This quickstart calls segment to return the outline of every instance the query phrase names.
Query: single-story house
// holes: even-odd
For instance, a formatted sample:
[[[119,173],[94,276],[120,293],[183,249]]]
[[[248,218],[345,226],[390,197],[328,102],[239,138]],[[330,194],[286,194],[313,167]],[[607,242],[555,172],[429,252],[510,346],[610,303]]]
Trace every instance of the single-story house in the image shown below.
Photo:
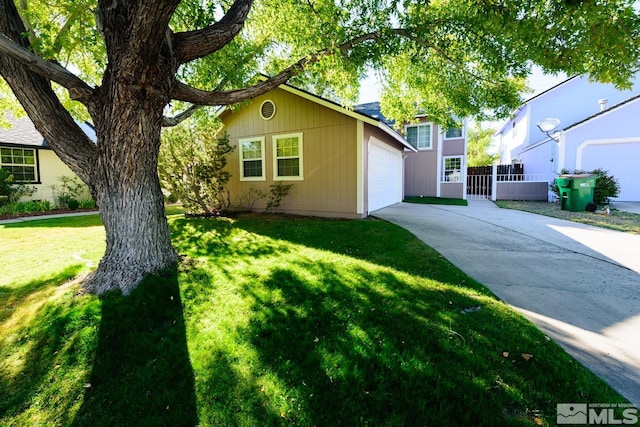
[[[619,182],[621,190],[617,201],[640,201],[640,187],[636,184],[640,177],[636,162],[640,155],[640,130],[636,121],[640,114],[640,73],[633,78],[631,89],[619,90],[612,85],[588,81],[586,76],[572,77],[530,99],[521,106],[497,133],[500,145],[501,163],[524,163],[525,174],[545,175],[550,182],[564,169],[593,170],[599,168],[609,171]],[[558,127],[545,134],[536,126],[548,118],[557,119]]]
[[[350,218],[363,218],[376,210],[402,201],[406,194],[464,198],[463,183],[466,144],[459,129],[456,137],[451,136],[452,143],[447,145],[433,123],[407,126],[407,137],[393,129],[392,124],[379,113],[379,106],[368,104],[349,109],[303,90],[285,84],[236,109],[224,109],[218,114],[224,124],[232,145],[238,147],[229,157],[227,166],[232,178],[228,185],[232,206],[241,207],[241,202],[254,188],[268,194],[271,185],[278,181],[293,185],[279,207],[281,212],[305,215]],[[255,201],[254,209],[265,209],[266,199]],[[444,146],[455,146],[458,150],[442,150]]]
[[[47,200],[53,204],[57,204],[54,188],[60,186],[59,178],[63,176],[70,177],[76,176],[60,159],[47,144],[46,140],[41,135],[28,117],[16,118],[10,114],[5,115],[12,126],[7,129],[0,127],[0,168],[7,170],[13,175],[15,183],[23,184],[34,190],[33,195],[24,199],[39,200]],[[94,134],[92,128],[87,124],[80,125],[89,135]]]

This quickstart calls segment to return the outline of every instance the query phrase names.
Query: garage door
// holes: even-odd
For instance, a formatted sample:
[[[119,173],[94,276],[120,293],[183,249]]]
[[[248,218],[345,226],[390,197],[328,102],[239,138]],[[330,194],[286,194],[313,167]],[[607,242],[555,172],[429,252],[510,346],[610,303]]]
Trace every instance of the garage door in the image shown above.
[[[638,185],[638,179],[639,175],[638,170],[637,163],[640,158],[640,141],[634,143],[614,144],[595,144],[585,147],[582,153],[582,162],[581,167],[585,170],[592,170],[598,168],[606,170],[618,180],[620,187],[620,193],[617,200],[624,201],[640,201],[640,185]]]
[[[371,138],[368,145],[368,211],[370,212],[402,201],[402,152],[372,138]]]

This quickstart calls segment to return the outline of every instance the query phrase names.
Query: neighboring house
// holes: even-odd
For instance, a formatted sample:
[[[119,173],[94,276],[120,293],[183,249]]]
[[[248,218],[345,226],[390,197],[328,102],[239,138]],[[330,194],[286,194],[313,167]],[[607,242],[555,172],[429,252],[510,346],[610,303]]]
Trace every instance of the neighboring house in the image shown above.
[[[526,174],[546,175],[550,182],[563,169],[576,169],[591,170],[599,168],[607,170],[619,180],[621,191],[617,200],[640,201],[640,188],[637,184],[639,177],[636,161],[640,153],[640,127],[636,124],[640,113],[640,75],[636,75],[630,90],[618,90],[613,85],[591,82],[584,76],[573,77],[530,99],[518,109],[497,133],[500,145],[501,163],[522,163]],[[546,118],[558,118],[561,124],[547,136],[536,125]]]
[[[408,125],[406,138],[392,128],[393,124],[383,117],[377,103],[358,105],[352,110],[307,92],[286,84],[236,109],[224,109],[220,114],[232,145],[239,147],[228,158],[228,169],[232,177],[228,186],[233,207],[244,207],[252,187],[268,194],[271,185],[278,181],[294,184],[282,202],[278,211],[289,213],[329,217],[362,218],[376,210],[402,201],[405,194],[464,198],[466,146],[463,129],[452,129],[447,136],[440,134],[435,124]],[[266,198],[255,202],[254,209],[264,209]]]
[[[405,196],[424,196],[466,199],[467,119],[463,120],[460,127],[444,129],[427,116],[418,116],[418,123],[406,124],[404,128],[404,134],[409,143],[418,150],[406,153],[404,183]],[[379,103],[375,102],[355,106],[355,110],[382,120],[390,126],[394,126],[381,113]]]
[[[53,187],[61,185],[58,178],[62,176],[75,177],[74,173],[64,164],[47,144],[43,137],[36,129],[28,117],[17,119],[8,113],[6,117],[12,125],[10,129],[0,128],[0,167],[13,174],[15,183],[24,184],[35,191],[28,199],[37,200],[47,200],[54,204],[57,203]],[[93,129],[84,123],[81,127],[91,136]]]

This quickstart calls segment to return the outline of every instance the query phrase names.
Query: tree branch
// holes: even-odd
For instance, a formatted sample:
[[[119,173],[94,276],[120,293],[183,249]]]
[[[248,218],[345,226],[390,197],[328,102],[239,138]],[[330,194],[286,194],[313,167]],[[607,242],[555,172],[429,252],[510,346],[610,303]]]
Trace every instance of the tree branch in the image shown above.
[[[53,62],[46,61],[19,45],[9,38],[0,33],[0,52],[8,56],[37,74],[47,79],[55,82],[68,89],[71,99],[82,101],[90,98],[94,91],[89,85],[63,67]]]
[[[188,102],[195,104],[208,106],[223,105],[230,105],[259,96],[272,90],[285,83],[291,78],[299,73],[311,64],[318,61],[326,56],[350,50],[355,46],[366,41],[374,40],[378,39],[382,36],[382,32],[372,32],[355,38],[343,43],[335,48],[330,48],[324,49],[314,54],[301,59],[278,74],[258,84],[241,89],[226,91],[206,91],[194,88],[183,83],[176,81],[171,94],[172,99]]]
[[[164,116],[162,122],[162,127],[171,127],[175,126],[179,124],[193,115],[197,111],[203,107],[203,105],[196,105],[192,105],[184,111],[172,117],[168,117]]]
[[[236,0],[225,15],[221,20],[210,26],[200,30],[178,33],[174,34],[174,43],[177,60],[181,64],[203,57],[219,50],[229,43],[242,29],[253,4],[253,0]]]

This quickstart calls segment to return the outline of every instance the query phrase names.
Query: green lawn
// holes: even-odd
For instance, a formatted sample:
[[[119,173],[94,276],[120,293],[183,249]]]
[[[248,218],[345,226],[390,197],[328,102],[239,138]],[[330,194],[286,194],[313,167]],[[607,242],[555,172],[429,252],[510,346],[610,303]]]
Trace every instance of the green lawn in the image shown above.
[[[452,205],[467,206],[468,202],[462,199],[448,198],[437,197],[425,196],[407,196],[402,202],[408,203],[429,204],[448,205]]]
[[[271,216],[242,216],[232,219],[187,219],[175,214],[170,219],[175,246],[184,259],[178,269],[145,281],[128,299],[114,294],[101,298],[79,293],[79,285],[71,280],[98,262],[105,238],[97,216],[37,221],[0,226],[3,272],[0,281],[0,425],[153,426],[383,425],[394,426],[421,425],[554,425],[557,402],[624,403],[623,399],[502,302],[403,229],[380,220],[332,220]]]

